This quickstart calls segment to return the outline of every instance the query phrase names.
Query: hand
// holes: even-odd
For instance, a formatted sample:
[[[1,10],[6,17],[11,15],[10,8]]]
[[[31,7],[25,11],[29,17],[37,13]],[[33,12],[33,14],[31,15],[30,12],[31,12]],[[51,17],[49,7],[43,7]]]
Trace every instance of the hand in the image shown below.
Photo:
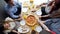
[[[31,9],[32,12],[35,12],[37,10],[35,9]]]
[[[46,3],[42,3],[42,4],[36,6],[36,8],[39,8],[41,6],[46,5]]]
[[[37,5],[36,8],[39,8],[40,6],[41,5]]]
[[[40,20],[42,16],[38,16],[39,18]]]
[[[15,21],[19,21],[23,19],[21,18],[17,18],[19,19],[14,19]]]
[[[23,20],[21,19],[23,19],[21,13],[19,16],[21,17],[19,19]]]
[[[21,33],[15,30],[12,30],[12,32],[19,34]]]
[[[16,34],[21,34],[19,32]]]
[[[13,19],[16,20],[22,20],[23,19],[21,15],[20,14],[18,19]]]
[[[52,34],[56,34],[56,32],[52,31],[48,31]]]

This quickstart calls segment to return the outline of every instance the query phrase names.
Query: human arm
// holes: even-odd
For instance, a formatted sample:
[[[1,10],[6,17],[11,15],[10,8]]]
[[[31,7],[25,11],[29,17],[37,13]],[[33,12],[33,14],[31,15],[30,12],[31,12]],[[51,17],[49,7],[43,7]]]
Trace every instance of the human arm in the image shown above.
[[[15,33],[19,34],[21,33],[15,30],[10,30]]]
[[[42,6],[47,4],[48,3],[43,3],[41,4],[36,6],[36,8],[38,8]]]
[[[8,15],[10,17],[14,19],[15,18],[19,18],[19,16],[18,15],[14,15],[13,10],[14,9],[7,7],[9,6],[5,6],[5,11]]]
[[[47,15],[39,16],[39,18],[45,18],[50,17],[50,14]]]
[[[44,23],[46,21],[42,21],[38,20],[39,24],[47,31],[51,31],[50,30]]]

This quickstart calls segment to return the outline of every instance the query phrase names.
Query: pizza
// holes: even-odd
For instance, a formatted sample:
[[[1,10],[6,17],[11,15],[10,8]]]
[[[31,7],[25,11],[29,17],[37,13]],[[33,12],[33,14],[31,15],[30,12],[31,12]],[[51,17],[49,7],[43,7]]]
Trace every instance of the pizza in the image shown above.
[[[37,21],[35,17],[36,16],[30,15],[26,18],[26,23],[31,26],[35,25]]]

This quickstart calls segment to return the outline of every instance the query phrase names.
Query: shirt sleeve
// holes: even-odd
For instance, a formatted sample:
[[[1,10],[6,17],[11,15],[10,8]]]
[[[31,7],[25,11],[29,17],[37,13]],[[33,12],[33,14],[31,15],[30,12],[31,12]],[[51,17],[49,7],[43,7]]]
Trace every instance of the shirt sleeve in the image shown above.
[[[9,9],[5,7],[5,10],[8,15],[12,18],[15,19],[15,18],[19,18],[19,16],[18,15],[14,15],[14,13]]]

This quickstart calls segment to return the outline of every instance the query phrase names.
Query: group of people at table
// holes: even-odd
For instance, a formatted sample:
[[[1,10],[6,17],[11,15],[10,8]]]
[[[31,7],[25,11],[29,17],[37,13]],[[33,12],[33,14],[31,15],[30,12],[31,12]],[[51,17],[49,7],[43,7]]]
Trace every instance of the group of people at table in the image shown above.
[[[44,17],[42,18],[49,17],[51,19],[47,19],[46,22],[45,20],[43,24],[42,21],[37,20],[39,21],[39,25],[40,23],[41,25],[46,31],[53,32],[53,34],[60,34],[60,0],[53,0],[49,3],[47,3],[47,4],[48,5],[42,8],[45,8],[45,11],[47,14],[48,15],[43,15],[38,17],[40,18]],[[24,19],[21,17],[21,11],[22,7],[21,9],[21,4],[20,4],[16,2],[13,1],[15,0],[3,0],[7,3],[6,4],[4,8],[6,13],[6,16],[12,18],[14,20],[19,20],[17,19],[22,20]],[[8,28],[8,22],[7,24],[4,20],[3,27],[2,29],[5,28],[3,29]],[[36,6],[36,8],[39,8],[41,6],[46,4],[46,3],[44,3],[41,5]],[[12,29],[12,31],[18,34],[20,34],[20,33]],[[35,9],[31,11],[37,11]],[[44,12],[44,9],[41,10],[43,10]],[[39,0],[37,0],[37,1],[38,1]],[[2,33],[2,32],[1,31],[1,33]]]

